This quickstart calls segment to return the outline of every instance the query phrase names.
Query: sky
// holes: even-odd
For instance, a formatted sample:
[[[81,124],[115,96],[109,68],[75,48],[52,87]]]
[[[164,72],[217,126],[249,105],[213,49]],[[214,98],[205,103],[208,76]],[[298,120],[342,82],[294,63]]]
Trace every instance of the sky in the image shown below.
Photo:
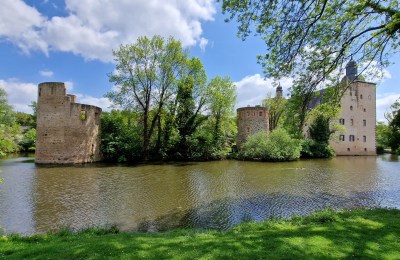
[[[113,85],[108,80],[108,76],[115,68],[112,52],[122,44],[134,43],[139,36],[151,37],[156,34],[166,37],[172,36],[181,41],[184,47],[188,49],[190,56],[201,58],[209,79],[216,76],[229,76],[237,88],[237,107],[258,105],[267,95],[276,93],[272,79],[264,78],[261,65],[257,64],[257,55],[265,53],[266,50],[261,38],[252,36],[243,41],[237,37],[237,24],[233,22],[226,23],[220,4],[213,0],[1,0],[0,19],[0,87],[7,91],[10,105],[17,111],[33,113],[28,104],[37,99],[37,85],[42,82],[65,82],[68,93],[77,95],[77,102],[99,106],[106,111],[110,110],[111,102],[103,96],[112,90]],[[392,64],[386,69],[384,78],[377,81],[377,121],[383,121],[385,112],[396,99],[400,97],[400,54],[391,58]],[[291,84],[291,79],[282,79],[280,83],[286,95]]]

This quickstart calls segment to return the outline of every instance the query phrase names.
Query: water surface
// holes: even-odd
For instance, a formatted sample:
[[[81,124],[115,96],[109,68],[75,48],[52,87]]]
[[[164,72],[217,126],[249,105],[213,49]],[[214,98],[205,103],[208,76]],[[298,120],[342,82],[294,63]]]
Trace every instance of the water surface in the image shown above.
[[[400,158],[391,154],[375,157],[340,157],[324,160],[304,160],[286,163],[269,163],[259,162],[225,161],[128,166],[103,164],[68,166],[39,166],[34,164],[33,158],[21,157],[0,160],[0,176],[4,181],[0,186],[0,225],[7,233],[34,234],[66,227],[77,229],[94,226],[117,225],[123,230],[142,231],[156,231],[179,227],[215,228],[224,230],[244,221],[253,220],[261,220],[274,216],[288,217],[294,214],[307,214],[312,211],[329,207],[338,209],[364,207],[391,207],[400,208]]]

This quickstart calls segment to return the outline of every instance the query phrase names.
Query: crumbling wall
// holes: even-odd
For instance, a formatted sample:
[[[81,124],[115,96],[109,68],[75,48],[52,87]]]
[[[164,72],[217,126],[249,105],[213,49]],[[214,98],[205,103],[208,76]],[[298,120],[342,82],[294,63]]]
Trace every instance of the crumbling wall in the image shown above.
[[[79,163],[84,163],[98,161],[102,159],[100,149],[100,120],[101,108],[94,106],[75,103],[77,97],[73,95],[67,95],[64,83],[58,82],[39,83],[38,92],[36,155],[35,159],[36,163],[52,163],[56,164]]]

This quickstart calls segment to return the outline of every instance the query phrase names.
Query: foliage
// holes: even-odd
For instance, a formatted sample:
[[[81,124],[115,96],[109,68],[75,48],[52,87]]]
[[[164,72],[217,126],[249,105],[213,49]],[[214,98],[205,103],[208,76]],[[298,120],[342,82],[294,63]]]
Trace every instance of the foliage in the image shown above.
[[[116,64],[116,72],[108,76],[109,80],[116,85],[118,89],[107,94],[112,101],[126,110],[140,112],[141,120],[143,122],[142,137],[142,152],[145,160],[149,158],[151,140],[156,130],[157,124],[160,125],[160,116],[165,105],[176,92],[178,79],[188,56],[184,53],[180,42],[170,38],[166,40],[160,36],[155,36],[150,39],[146,37],[139,37],[135,44],[128,45],[121,45],[119,49],[113,52]]]
[[[116,105],[124,111],[135,114],[135,124],[128,129],[123,126],[118,127],[121,119],[104,118],[112,125],[113,131],[107,130],[104,138],[103,154],[110,160],[116,160],[119,153],[123,154],[122,159],[127,161],[140,159],[149,160],[169,159],[178,160],[223,158],[234,142],[236,127],[232,127],[232,121],[236,97],[234,85],[228,77],[216,77],[207,84],[207,77],[201,61],[196,58],[190,58],[182,48],[181,43],[170,37],[167,41],[160,36],[154,36],[153,38],[141,37],[134,44],[121,46],[114,54],[116,62],[116,72],[109,76],[110,81],[115,84],[115,90],[106,95]],[[125,146],[125,152],[118,149],[121,145]],[[118,116],[112,113],[109,117]]]
[[[152,233],[116,233],[113,228],[99,232],[95,229],[84,232],[64,232],[60,234],[53,234],[37,235],[25,237],[12,235],[0,237],[0,257],[16,259],[95,259],[108,257],[122,259],[224,259],[374,259],[394,259],[398,258],[400,243],[399,239],[400,235],[400,211],[395,209],[359,209],[350,211],[337,212],[330,210],[326,210],[302,217],[296,216],[289,219],[276,219],[259,222],[250,222],[241,224],[228,231],[220,232],[209,230],[186,229]]]
[[[16,112],[15,115],[15,119],[18,124],[24,127],[35,127],[35,117],[32,115],[27,113],[21,112]]]
[[[18,136],[20,133],[20,126],[16,123],[15,118],[15,114],[12,108],[8,103],[7,98],[7,94],[4,89],[0,88],[0,156],[7,154],[5,153],[10,153],[18,151]]]
[[[324,82],[338,83],[340,72],[349,60],[355,59],[358,64],[369,65],[374,64],[379,68],[389,65],[388,58],[399,49],[400,15],[398,0],[379,1],[375,0],[352,1],[326,0],[321,1],[313,0],[291,1],[292,0],[266,1],[257,0],[251,1],[229,0],[221,0],[223,12],[231,14],[227,20],[236,20],[239,24],[239,35],[244,39],[254,30],[265,42],[267,53],[258,57],[258,61],[262,64],[266,77],[280,78],[286,76],[291,77],[295,79],[293,91],[296,95],[307,96],[314,92],[319,85]],[[334,84],[337,89],[341,85]]]
[[[35,128],[31,128],[24,133],[22,139],[19,143],[20,149],[20,151],[29,152],[35,151],[36,137],[36,130]]]
[[[263,106],[267,108],[268,109],[269,121],[269,131],[273,131],[276,128],[281,125],[280,122],[282,121],[282,117],[284,114],[286,107],[288,101],[282,97],[281,96],[277,96],[273,98],[272,97],[268,97],[262,101]]]
[[[383,152],[385,148],[389,147],[390,141],[390,131],[391,133],[389,126],[384,123],[385,122],[379,121],[378,120],[376,127],[376,140],[377,149],[378,151],[378,147],[381,152],[377,152],[379,153]]]
[[[396,102],[391,105],[391,111],[384,114],[389,123],[388,127],[389,127],[388,141],[388,145],[391,149],[393,153],[394,152],[400,147],[400,100],[399,98]]]
[[[291,138],[289,134],[282,128],[277,128],[269,134],[266,132],[260,132],[248,137],[246,141],[241,148],[239,156],[246,159],[259,159],[269,161],[286,161],[295,160],[300,158],[301,146],[301,140]]]
[[[134,113],[124,112],[114,110],[109,113],[103,112],[101,116],[101,150],[106,161],[114,161],[119,162],[136,161],[141,158],[141,146],[142,142],[140,132],[137,126],[132,123],[136,116]]]
[[[207,94],[209,111],[211,119],[214,124],[213,134],[214,144],[218,149],[223,147],[226,143],[223,137],[226,136],[231,120],[234,116],[234,109],[236,102],[236,88],[232,81],[231,81],[229,77],[217,77],[212,78],[208,85]]]
[[[319,142],[312,139],[305,139],[302,145],[301,157],[304,158],[329,158],[335,156],[335,152],[333,148],[327,143]]]
[[[330,103],[324,103],[319,105],[310,112],[308,116],[309,127],[308,130],[309,140],[308,137],[302,145],[302,149],[301,156],[307,158],[328,158],[333,157],[335,153],[333,149],[329,144],[330,137],[337,131],[343,130],[337,123],[337,116],[339,112],[339,109]]]

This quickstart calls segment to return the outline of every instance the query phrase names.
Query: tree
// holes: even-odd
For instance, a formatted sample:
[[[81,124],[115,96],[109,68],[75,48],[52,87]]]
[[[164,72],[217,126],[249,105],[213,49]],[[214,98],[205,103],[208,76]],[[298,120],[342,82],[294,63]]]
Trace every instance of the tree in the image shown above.
[[[236,90],[235,86],[229,77],[224,77],[216,76],[209,82],[207,91],[209,111],[210,113],[211,119],[214,123],[213,138],[216,145],[218,145],[222,143],[221,137],[224,136],[222,127],[229,125],[229,119],[233,117],[234,111],[234,107],[236,103]]]
[[[150,39],[146,37],[139,37],[135,44],[127,45],[121,45],[119,49],[113,52],[114,58],[116,62],[116,73],[109,75],[109,80],[115,84],[119,89],[106,94],[115,103],[128,110],[136,110],[141,112],[143,125],[142,135],[143,143],[142,148],[143,156],[146,161],[149,157],[150,145],[151,139],[154,135],[157,124],[160,125],[160,116],[166,103],[168,102],[176,91],[177,85],[177,79],[184,63],[187,57],[183,50],[180,42],[173,39],[172,37],[166,40],[159,36],[155,36]]]
[[[172,150],[167,153],[178,155],[186,159],[190,156],[188,148],[189,149],[188,137],[192,135],[200,124],[207,118],[201,114],[203,111],[207,100],[206,97],[206,83],[207,79],[205,71],[200,60],[196,58],[192,58],[187,60],[182,68],[178,85],[177,93],[175,99],[167,105],[167,110],[165,114],[166,121],[164,129],[164,142],[163,146],[164,150]],[[176,140],[177,144],[170,141],[173,132],[176,128],[177,133]]]
[[[381,121],[378,121],[376,125],[376,141],[377,153],[384,153],[384,149],[388,147],[389,147],[390,141],[389,143],[391,133],[390,129],[388,125]]]
[[[269,131],[272,131],[279,126],[279,123],[285,111],[287,100],[280,96],[277,96],[273,98],[272,97],[268,97],[262,101],[263,105],[263,106],[267,108],[268,109],[269,121]]]
[[[18,151],[18,142],[17,138],[20,133],[20,126],[16,123],[15,118],[15,114],[12,107],[8,104],[7,95],[6,91],[0,87],[0,155],[4,155],[4,154]]]
[[[392,152],[395,152],[400,146],[400,99],[397,99],[391,106],[391,112],[389,112],[385,113],[385,117],[388,121],[388,125],[390,134],[389,133],[388,139],[388,143],[389,147],[391,147]]]
[[[376,64],[378,68],[388,65],[390,54],[398,51],[399,46],[400,20],[400,11],[398,1],[394,0],[383,1],[377,0],[352,0],[348,1],[340,0],[300,0],[296,1],[288,0],[269,0],[265,1],[257,0],[244,1],[238,0],[221,0],[223,12],[230,14],[228,21],[236,18],[239,25],[239,35],[244,39],[254,30],[265,42],[267,53],[258,57],[258,61],[262,64],[266,77],[279,78],[285,76],[292,76],[295,80],[292,92],[302,96],[310,95],[323,82],[338,82],[340,73],[334,73],[342,70],[349,60],[354,59],[360,64],[367,65]],[[337,88],[341,86],[338,84],[331,84]]]

